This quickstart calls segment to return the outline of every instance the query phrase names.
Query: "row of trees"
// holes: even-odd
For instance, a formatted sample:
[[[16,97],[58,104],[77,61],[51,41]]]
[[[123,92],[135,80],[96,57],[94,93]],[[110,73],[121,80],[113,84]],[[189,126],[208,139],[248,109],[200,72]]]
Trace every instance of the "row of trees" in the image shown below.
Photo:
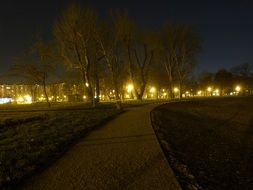
[[[55,63],[64,63],[69,69],[78,71],[80,75],[84,91],[89,101],[95,106],[99,99],[101,81],[107,81],[106,85],[110,88],[114,89],[117,106],[120,109],[120,101],[122,93],[123,84],[127,81],[133,84],[134,88],[134,92],[137,99],[142,100],[148,82],[158,73],[163,73],[157,78],[157,83],[164,80],[173,95],[173,86],[176,82],[180,89],[180,97],[182,97],[183,87],[197,61],[197,57],[201,50],[201,42],[199,37],[189,25],[168,23],[158,30],[154,31],[147,29],[140,29],[136,24],[127,14],[111,12],[106,20],[101,19],[95,10],[84,8],[75,4],[71,4],[57,20],[54,25],[53,30],[54,41],[50,44],[39,40],[32,49],[37,55],[37,63],[35,67],[34,62],[30,64],[20,61],[16,61],[12,70],[17,72],[21,68],[27,70],[22,74],[30,81],[41,84],[45,86],[49,73],[56,70]]]
[[[235,86],[238,85],[242,86],[245,90],[249,90],[253,88],[252,83],[253,85],[253,78],[252,65],[248,63],[244,63],[233,67],[229,70],[223,69],[220,70],[215,73],[205,72],[201,74],[198,80],[198,86],[203,89],[204,89],[208,86],[215,86],[220,89],[221,95],[223,95],[227,94],[232,91],[234,91]]]

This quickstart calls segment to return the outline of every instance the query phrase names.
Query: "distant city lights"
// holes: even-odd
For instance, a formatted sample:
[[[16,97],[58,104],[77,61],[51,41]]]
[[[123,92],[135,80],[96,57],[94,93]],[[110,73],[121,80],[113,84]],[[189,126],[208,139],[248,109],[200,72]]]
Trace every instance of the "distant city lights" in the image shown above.
[[[8,97],[3,97],[5,98],[0,98],[0,104],[5,104],[13,102],[13,99]]]
[[[26,96],[19,96],[16,100],[17,104],[31,104],[32,102],[32,97],[28,95],[24,95]]]
[[[34,102],[46,102],[48,97],[49,102],[67,102],[90,101],[89,96],[82,91],[83,86],[79,86],[75,84],[71,85],[66,88],[64,87],[65,83],[57,84],[55,91],[51,90],[50,86],[47,87],[47,97],[43,91],[42,86],[36,85],[35,91],[31,91],[31,86],[25,85],[0,85],[0,104],[6,104],[10,103],[15,104],[30,104]],[[155,86],[147,86],[143,94],[143,99],[161,99],[180,98],[180,96],[184,98],[195,97],[223,96],[237,96],[243,94],[243,93],[247,94],[253,93],[239,85],[237,85],[232,88],[220,89],[214,86],[208,85],[201,89],[197,90],[193,88],[189,89],[185,89],[185,86],[183,86],[181,91],[178,85],[173,87],[175,88],[170,89],[163,86],[159,87],[154,85]],[[122,100],[132,100],[137,99],[137,94],[140,90],[137,85],[137,92],[133,91],[135,90],[133,83],[128,83],[122,88],[118,89],[118,94]],[[116,96],[116,89],[104,88],[106,89],[101,90],[99,95],[94,91],[94,98],[98,98],[102,101],[110,101],[115,100]],[[88,84],[86,82],[86,87]]]
[[[197,93],[198,96],[199,94],[199,97],[202,93],[202,91],[200,89]]]

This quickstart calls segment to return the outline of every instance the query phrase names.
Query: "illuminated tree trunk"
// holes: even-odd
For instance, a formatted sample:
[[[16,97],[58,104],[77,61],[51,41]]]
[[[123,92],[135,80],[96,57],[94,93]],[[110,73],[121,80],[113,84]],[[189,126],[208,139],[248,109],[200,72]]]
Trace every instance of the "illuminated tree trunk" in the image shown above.
[[[43,84],[43,90],[46,100],[46,101],[48,105],[48,107],[51,107],[51,105],[49,101],[48,95],[46,89],[46,75],[47,74],[43,73],[43,81],[42,86]]]
[[[122,109],[119,86],[119,65],[120,63],[118,61],[118,53],[116,49],[117,49],[117,43],[118,43],[117,39],[114,38],[115,42],[111,44],[112,45],[106,48],[108,49],[105,49],[103,41],[101,39],[99,40],[98,41],[100,45],[101,50],[103,55],[103,57],[106,62],[108,67],[111,74],[111,78],[114,90],[115,90],[115,98],[116,108],[118,109]]]
[[[97,73],[93,74],[96,75],[94,77],[95,83],[94,81],[95,85],[95,95],[93,99],[94,99],[95,105],[93,102],[93,107],[95,107],[98,102],[99,104],[100,99],[99,94],[100,96],[100,91],[99,78]]]
[[[148,54],[147,46],[144,42],[143,45],[143,53],[144,57],[142,61],[141,62],[140,57],[137,53],[137,51],[135,48],[134,52],[134,56],[137,63],[136,65],[137,71],[139,73],[135,73],[135,77],[134,78],[133,63],[131,55],[130,45],[128,44],[127,48],[129,61],[129,71],[130,77],[134,86],[134,91],[136,95],[137,100],[142,100],[146,87],[147,83],[147,79],[148,75],[149,67],[153,59],[153,55],[154,53],[155,52],[151,51],[149,56]],[[135,81],[135,78],[139,78],[139,80]]]
[[[168,76],[169,82],[168,87],[169,85],[169,95],[170,99],[173,99],[174,98],[173,87],[173,79],[174,67],[172,58],[170,55],[170,60],[167,55],[165,55],[165,59],[164,64],[166,71],[166,72]]]

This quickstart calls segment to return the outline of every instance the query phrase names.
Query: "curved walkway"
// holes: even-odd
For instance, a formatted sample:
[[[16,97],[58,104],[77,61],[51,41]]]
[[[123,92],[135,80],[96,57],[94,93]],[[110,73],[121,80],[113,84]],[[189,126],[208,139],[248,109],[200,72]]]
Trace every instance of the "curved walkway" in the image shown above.
[[[159,145],[150,122],[150,112],[156,105],[153,104],[130,109],[102,127],[98,128],[85,137],[50,167],[41,173],[33,177],[24,185],[23,189],[46,190],[74,190],[85,189],[103,190],[134,189],[177,190],[181,189]]]

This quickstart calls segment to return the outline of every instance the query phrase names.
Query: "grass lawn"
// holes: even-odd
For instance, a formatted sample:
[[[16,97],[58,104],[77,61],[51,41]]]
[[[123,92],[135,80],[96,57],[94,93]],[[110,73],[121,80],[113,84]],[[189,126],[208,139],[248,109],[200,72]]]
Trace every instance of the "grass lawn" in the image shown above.
[[[67,104],[63,105],[54,105],[49,109],[44,105],[32,105],[10,106],[1,106],[0,109],[0,189],[4,189],[13,184],[20,181],[24,177],[33,173],[37,169],[41,168],[60,155],[66,150],[66,147],[71,144],[77,139],[84,136],[87,132],[107,119],[119,113],[111,104],[101,104],[97,109],[90,109],[84,104]]]
[[[217,190],[244,190],[253,188],[253,97],[236,98],[219,98],[187,101],[183,102],[166,104],[155,109],[152,113],[153,124],[158,137],[167,157],[181,184],[184,189],[189,189],[189,187],[194,185],[200,189]]]

